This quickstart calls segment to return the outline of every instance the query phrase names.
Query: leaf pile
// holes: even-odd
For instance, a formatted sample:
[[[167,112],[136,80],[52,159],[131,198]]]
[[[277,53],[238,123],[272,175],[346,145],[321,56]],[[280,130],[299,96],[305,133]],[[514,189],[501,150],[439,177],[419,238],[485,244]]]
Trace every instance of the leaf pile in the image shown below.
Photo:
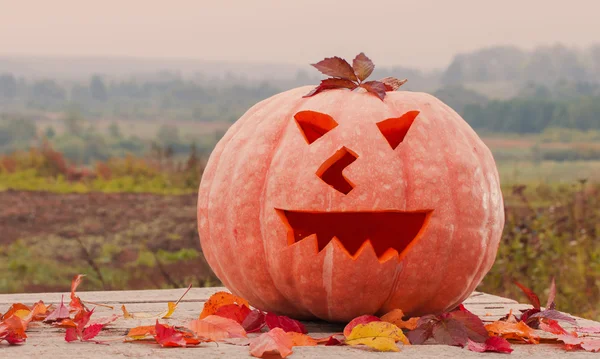
[[[378,351],[400,351],[401,345],[422,345],[430,342],[461,347],[474,352],[493,352],[509,354],[513,351],[510,343],[537,344],[542,340],[558,342],[567,350],[582,350],[600,353],[600,327],[575,327],[567,330],[560,323],[576,324],[575,319],[557,310],[555,302],[556,286],[553,279],[546,307],[541,307],[539,297],[524,285],[516,283],[532,302],[532,308],[522,310],[517,316],[511,311],[500,320],[485,323],[462,305],[450,311],[435,315],[426,315],[419,318],[407,318],[401,309],[394,309],[382,316],[362,315],[350,321],[341,332],[322,338],[310,337],[304,324],[291,318],[251,308],[246,300],[227,292],[217,292],[207,300],[197,318],[182,325],[160,324],[159,319],[169,319],[182,299],[190,291],[191,285],[176,302],[168,302],[168,308],[162,313],[131,313],[123,306],[121,315],[93,319],[95,308],[89,309],[85,304],[107,305],[82,301],[75,292],[85,276],[79,275],[73,278],[69,303],[65,304],[63,297],[57,306],[47,306],[41,301],[30,306],[20,303],[13,304],[0,318],[0,342],[6,342],[10,345],[22,344],[27,340],[26,330],[31,322],[43,322],[58,328],[65,328],[64,339],[68,342],[89,342],[99,344],[109,344],[95,339],[107,325],[119,319],[155,319],[155,324],[131,328],[125,337],[115,338],[130,343],[140,342],[153,343],[162,347],[187,347],[214,342],[248,347],[249,353],[256,357],[286,357],[293,354],[293,348],[300,346],[324,346],[341,345]]]
[[[303,97],[311,97],[325,90],[338,89],[347,89],[352,90],[363,89],[375,95],[383,101],[388,91],[395,91],[404,84],[407,80],[401,80],[391,77],[387,77],[378,81],[365,81],[372,73],[375,67],[374,63],[362,52],[354,58],[351,65],[345,60],[339,57],[326,58],[312,65],[323,74],[331,77],[321,81],[319,85]]]

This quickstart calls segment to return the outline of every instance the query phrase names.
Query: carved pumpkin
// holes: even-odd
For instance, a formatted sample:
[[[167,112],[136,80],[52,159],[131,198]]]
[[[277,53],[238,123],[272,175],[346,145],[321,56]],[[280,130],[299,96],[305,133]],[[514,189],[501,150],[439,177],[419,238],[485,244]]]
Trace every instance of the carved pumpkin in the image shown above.
[[[410,92],[389,92],[383,101],[370,93],[340,89],[327,90],[308,98],[302,97],[311,88],[302,87],[276,95],[254,106],[230,128],[213,151],[201,181],[198,203],[199,234],[206,260],[226,287],[258,308],[298,318],[319,318],[332,321],[347,321],[359,315],[382,313],[398,307],[411,316],[436,313],[453,308],[469,296],[493,264],[504,223],[503,204],[496,167],[490,151],[465,121],[444,103],[429,94]]]

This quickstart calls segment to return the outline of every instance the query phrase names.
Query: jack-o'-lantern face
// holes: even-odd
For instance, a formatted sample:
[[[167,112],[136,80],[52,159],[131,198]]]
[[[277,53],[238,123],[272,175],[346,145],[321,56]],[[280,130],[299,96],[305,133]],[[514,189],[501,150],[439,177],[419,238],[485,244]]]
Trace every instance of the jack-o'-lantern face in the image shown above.
[[[338,240],[350,257],[355,257],[361,248],[370,244],[381,262],[395,256],[401,259],[424,231],[427,225],[432,209],[425,209],[413,211],[405,211],[390,209],[366,211],[336,211],[326,210],[320,211],[276,208],[277,212],[287,229],[288,245],[293,245],[312,235],[316,235],[318,251],[322,251],[332,240]],[[344,174],[344,170],[360,157],[348,146],[343,146],[328,157],[319,167],[315,173],[324,186],[328,186],[333,190],[345,195],[362,187]],[[313,111],[300,111],[293,116],[301,135],[309,146],[338,128],[339,124],[329,114]],[[373,124],[382,136],[375,140],[387,141],[390,151],[395,151],[407,136],[412,125],[420,111],[409,111],[399,117],[389,118]]]

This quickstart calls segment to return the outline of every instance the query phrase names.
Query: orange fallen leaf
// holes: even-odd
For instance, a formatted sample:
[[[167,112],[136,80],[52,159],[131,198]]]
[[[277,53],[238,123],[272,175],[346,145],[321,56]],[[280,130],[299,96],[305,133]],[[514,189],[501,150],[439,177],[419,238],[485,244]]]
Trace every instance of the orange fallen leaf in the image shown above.
[[[69,307],[71,311],[79,311],[84,309],[85,307],[81,300],[75,293],[77,288],[80,284],[82,280],[85,275],[79,274],[73,278],[71,285],[71,292],[70,296],[71,298],[71,302],[69,303]]]
[[[501,321],[497,321],[486,325],[485,326],[486,329],[491,336],[500,336],[506,339],[510,339],[522,341],[532,344],[539,344],[539,336],[534,333],[536,332],[522,321],[516,322]]]
[[[220,307],[231,304],[244,305],[248,307],[250,306],[247,300],[240,297],[234,295],[228,292],[221,291],[214,294],[205,302],[203,309],[198,319],[203,319],[211,315],[215,314]]]
[[[284,330],[280,328],[274,328],[268,332],[250,340],[250,353],[252,356],[261,358],[264,356],[275,355],[279,355],[284,358],[292,354],[292,350],[293,342]]]
[[[403,320],[404,314],[401,309],[394,309],[381,317],[382,321],[391,323],[402,329],[414,330],[418,325],[419,317],[410,318],[406,321]]]
[[[228,338],[241,338],[246,337],[246,332],[240,324],[234,320],[228,318],[212,315],[202,319],[192,320],[187,327],[194,332],[199,337],[207,341],[219,341]]]
[[[22,319],[29,315],[31,311],[29,307],[24,304],[20,303],[13,303],[6,313],[0,317],[0,320],[4,320],[14,315]]]
[[[287,334],[290,338],[292,342],[292,346],[316,346],[317,344],[317,340],[305,334],[300,333],[296,332],[287,332]]]
[[[155,329],[155,325],[151,325],[149,326],[141,326],[130,329],[125,339],[126,341],[131,340],[140,340],[153,339],[156,332]]]

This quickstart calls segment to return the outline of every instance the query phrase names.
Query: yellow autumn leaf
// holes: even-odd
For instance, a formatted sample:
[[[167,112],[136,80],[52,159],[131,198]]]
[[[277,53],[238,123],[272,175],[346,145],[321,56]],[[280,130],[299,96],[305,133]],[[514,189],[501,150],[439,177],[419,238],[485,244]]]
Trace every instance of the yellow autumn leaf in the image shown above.
[[[160,313],[155,313],[157,314],[144,312],[132,313],[128,312],[125,306],[126,305],[122,305],[123,317],[126,319],[140,319],[157,318],[166,319],[170,318],[176,309],[178,305],[174,302],[168,302],[168,309]]]
[[[393,324],[381,321],[375,321],[365,324],[359,324],[353,328],[349,336],[347,336],[345,343],[349,345],[366,345],[378,351],[400,351],[395,342],[400,341],[406,344],[409,343],[402,330]]]

